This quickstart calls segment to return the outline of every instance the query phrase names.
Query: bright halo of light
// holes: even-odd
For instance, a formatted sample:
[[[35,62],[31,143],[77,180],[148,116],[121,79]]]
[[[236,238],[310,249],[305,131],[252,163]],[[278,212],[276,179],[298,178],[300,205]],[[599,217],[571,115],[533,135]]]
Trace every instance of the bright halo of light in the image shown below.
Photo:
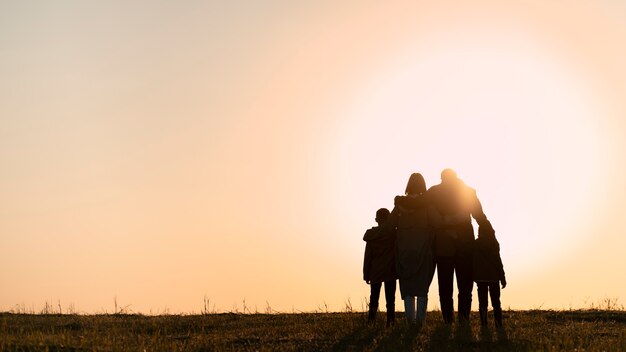
[[[352,223],[369,224],[377,207],[391,207],[394,194],[402,194],[410,173],[419,172],[425,176],[428,186],[438,183],[440,171],[447,166],[456,169],[460,177],[477,190],[486,213],[495,226],[509,270],[526,273],[561,258],[584,244],[585,235],[576,229],[593,197],[592,190],[597,182],[603,148],[595,121],[600,113],[593,97],[581,78],[555,57],[548,56],[543,49],[515,46],[493,49],[455,46],[427,54],[421,53],[408,65],[391,65],[372,78],[371,83],[355,94],[355,98],[346,108],[343,124],[335,136],[335,151],[333,168],[336,172],[335,192],[342,201],[338,206]]]

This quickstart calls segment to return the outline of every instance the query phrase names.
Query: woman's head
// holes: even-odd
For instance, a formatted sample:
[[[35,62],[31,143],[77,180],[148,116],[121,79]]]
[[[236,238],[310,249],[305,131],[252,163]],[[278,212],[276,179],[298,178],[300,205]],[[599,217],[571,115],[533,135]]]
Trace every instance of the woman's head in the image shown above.
[[[414,173],[410,176],[405,192],[406,195],[415,194],[421,194],[425,192],[426,188],[425,181],[423,177],[420,173]]]

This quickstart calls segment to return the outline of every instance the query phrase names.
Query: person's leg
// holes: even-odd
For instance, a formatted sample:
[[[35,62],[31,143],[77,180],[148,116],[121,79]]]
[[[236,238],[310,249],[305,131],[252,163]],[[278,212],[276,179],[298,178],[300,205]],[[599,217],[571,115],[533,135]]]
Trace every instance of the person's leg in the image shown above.
[[[477,286],[479,305],[479,312],[481,324],[483,326],[487,325],[488,298],[488,284],[484,282],[477,282]]]
[[[416,316],[417,322],[422,323],[425,321],[426,315],[427,310],[428,298],[427,296],[418,296],[417,299],[417,309]]]
[[[396,280],[391,280],[389,281],[385,281],[385,294],[387,314],[387,327],[395,323],[395,300],[396,284]]]
[[[494,313],[494,318],[496,327],[502,327],[503,323],[502,318],[502,311],[500,299],[500,289],[499,282],[489,283],[489,291],[491,298],[492,305]]]
[[[473,284],[472,266],[473,264],[471,256],[457,256],[455,262],[455,269],[458,292],[458,316],[459,322],[468,321],[470,316],[472,298]]]
[[[382,284],[383,283],[372,283],[370,284],[371,288],[370,299],[369,310],[368,321],[374,321],[375,319],[378,308],[380,292]]]
[[[407,296],[403,298],[405,309],[405,316],[408,324],[409,323],[414,323],[416,318],[415,296]]]
[[[448,257],[438,256],[436,262],[436,266],[439,291],[440,302],[443,319],[446,324],[452,323],[454,318],[453,287],[454,263],[454,257]]]
[[[418,286],[417,297],[417,302],[416,319],[419,323],[423,323],[426,317],[427,308],[428,304],[428,291],[434,275],[435,266],[434,259],[428,266],[424,268],[424,273],[419,273],[420,281]]]

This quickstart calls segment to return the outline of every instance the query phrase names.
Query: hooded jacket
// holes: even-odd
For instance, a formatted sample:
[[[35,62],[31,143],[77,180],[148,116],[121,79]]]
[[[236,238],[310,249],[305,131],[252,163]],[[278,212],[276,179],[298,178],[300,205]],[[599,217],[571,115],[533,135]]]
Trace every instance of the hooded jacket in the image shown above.
[[[372,283],[378,283],[388,281],[396,280],[397,276],[395,266],[395,231],[387,232],[383,233],[381,227],[374,227],[367,230],[363,238],[366,243],[363,268],[363,279]]]

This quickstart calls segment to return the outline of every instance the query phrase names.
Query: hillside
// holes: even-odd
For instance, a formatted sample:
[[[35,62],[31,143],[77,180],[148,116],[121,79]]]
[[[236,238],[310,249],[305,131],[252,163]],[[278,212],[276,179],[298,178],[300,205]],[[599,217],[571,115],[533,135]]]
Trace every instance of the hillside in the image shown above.
[[[590,310],[576,311],[505,311],[505,329],[496,331],[491,320],[489,329],[481,329],[475,311],[470,325],[465,327],[454,325],[450,328],[443,325],[438,312],[429,312],[426,323],[421,329],[406,326],[401,312],[397,313],[398,321],[395,327],[385,329],[382,314],[375,325],[367,325],[364,313],[243,314],[173,315],[150,316],[117,314],[105,315],[64,315],[0,314],[0,351],[188,351],[241,350],[321,351],[395,351],[484,350],[507,351],[548,350],[626,351],[626,312]]]

